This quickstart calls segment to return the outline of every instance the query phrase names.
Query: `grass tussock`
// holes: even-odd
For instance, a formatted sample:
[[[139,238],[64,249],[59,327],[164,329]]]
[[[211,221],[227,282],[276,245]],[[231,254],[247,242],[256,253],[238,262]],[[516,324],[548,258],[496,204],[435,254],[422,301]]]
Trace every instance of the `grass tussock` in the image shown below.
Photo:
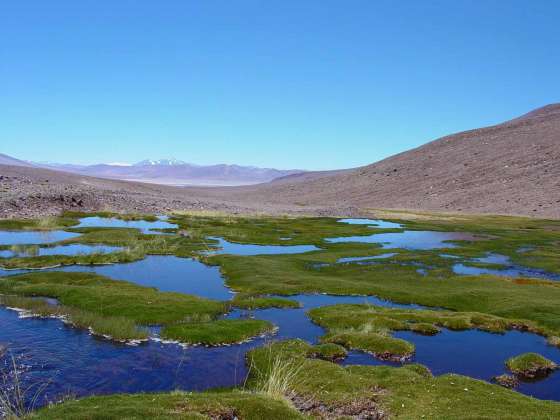
[[[43,394],[49,382],[47,381],[41,383],[25,384],[21,376],[20,368],[17,366],[16,359],[12,356],[9,362],[0,373],[0,418],[11,420],[15,420],[28,417],[32,413],[36,406],[39,399]]]
[[[249,296],[241,294],[236,294],[232,301],[232,306],[237,308],[251,310],[270,308],[288,308],[292,309],[301,307],[299,302],[292,300],[278,297],[260,296]]]
[[[336,361],[344,359],[347,355],[347,351],[344,347],[337,344],[332,343],[316,344],[308,351],[307,356],[312,358],[316,358],[331,361]]]
[[[280,400],[292,397],[296,392],[297,383],[302,381],[301,374],[303,366],[300,360],[293,360],[282,354],[276,354],[270,352],[267,364],[263,366],[252,365],[251,368],[257,370],[258,379],[254,387],[256,391],[274,399]]]
[[[529,378],[533,378],[546,375],[552,371],[558,368],[557,364],[541,355],[536,353],[525,353],[511,358],[506,361],[507,368],[513,373],[519,376]]]
[[[273,331],[274,326],[270,323],[266,321],[253,319],[228,319],[206,322],[186,322],[168,325],[163,329],[161,334],[164,339],[176,340],[186,344],[215,346],[220,345],[238,343],[245,341],[253,337],[262,335],[269,332]]]

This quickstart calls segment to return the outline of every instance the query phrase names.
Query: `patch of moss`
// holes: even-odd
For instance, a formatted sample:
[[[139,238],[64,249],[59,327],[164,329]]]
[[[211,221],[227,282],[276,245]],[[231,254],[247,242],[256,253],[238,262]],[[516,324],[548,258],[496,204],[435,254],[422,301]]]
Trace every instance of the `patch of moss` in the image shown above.
[[[506,363],[507,368],[513,373],[519,376],[527,378],[534,378],[548,375],[549,373],[558,368],[557,364],[537,353],[524,353],[524,354],[513,357],[507,360]]]
[[[414,352],[415,348],[413,344],[407,341],[400,339],[391,337],[390,335],[377,332],[372,332],[345,330],[343,331],[328,333],[321,338],[321,342],[339,344],[349,349],[362,351],[373,354],[376,357],[385,360],[401,361],[411,357]]]
[[[299,302],[292,300],[278,297],[262,296],[249,296],[241,294],[236,294],[231,303],[233,307],[250,310],[270,308],[299,308],[300,306]]]
[[[266,321],[253,319],[226,319],[207,322],[199,322],[179,323],[168,325],[162,330],[161,335],[164,339],[176,340],[186,344],[215,346],[242,342],[254,337],[273,331],[274,327],[271,323]]]
[[[343,347],[337,344],[331,343],[326,343],[322,344],[318,344],[311,347],[306,355],[311,358],[316,358],[331,361],[336,361],[344,359],[347,355],[347,350]]]

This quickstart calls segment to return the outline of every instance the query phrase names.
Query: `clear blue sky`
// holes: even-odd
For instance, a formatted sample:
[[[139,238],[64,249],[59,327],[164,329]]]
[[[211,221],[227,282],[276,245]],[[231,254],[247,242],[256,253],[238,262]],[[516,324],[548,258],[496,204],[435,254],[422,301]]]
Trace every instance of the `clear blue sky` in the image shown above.
[[[134,1],[116,0],[3,0],[0,6],[0,151],[22,159],[82,163],[140,160],[144,158],[174,157],[196,163],[235,163],[274,167],[320,169],[364,165],[452,132],[500,122],[545,104],[560,101],[560,1],[494,0],[396,0],[221,0]]]

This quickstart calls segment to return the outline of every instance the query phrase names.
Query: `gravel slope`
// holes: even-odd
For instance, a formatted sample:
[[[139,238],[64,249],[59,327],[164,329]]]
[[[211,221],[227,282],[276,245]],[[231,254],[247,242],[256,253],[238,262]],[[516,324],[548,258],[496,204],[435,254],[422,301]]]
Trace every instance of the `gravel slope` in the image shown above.
[[[425,210],[512,214],[560,218],[560,103],[541,108],[514,120],[495,126],[468,131],[444,137],[417,148],[391,157],[382,161],[345,173],[299,181],[267,184],[235,192],[226,192],[226,196],[234,195],[246,201],[256,200],[270,205],[275,203],[324,206],[337,207],[353,206],[361,208],[423,209]]]

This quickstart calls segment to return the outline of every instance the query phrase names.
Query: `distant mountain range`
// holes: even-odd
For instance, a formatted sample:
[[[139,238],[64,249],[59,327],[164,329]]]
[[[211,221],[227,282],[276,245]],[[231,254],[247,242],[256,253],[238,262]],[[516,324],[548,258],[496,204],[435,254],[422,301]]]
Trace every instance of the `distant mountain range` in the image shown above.
[[[34,166],[30,163],[25,161],[10,157],[10,156],[0,153],[0,165],[22,166]]]
[[[5,155],[0,155],[0,164],[4,158],[7,164],[22,166],[29,165],[62,171],[105,178],[136,181],[170,185],[229,186],[250,185],[269,182],[275,179],[290,175],[303,173],[303,170],[281,170],[270,168],[222,164],[210,165],[198,165],[185,162],[174,158],[153,160],[149,159],[143,160],[134,164],[120,163],[81,165],[46,162],[26,162],[11,158]]]

